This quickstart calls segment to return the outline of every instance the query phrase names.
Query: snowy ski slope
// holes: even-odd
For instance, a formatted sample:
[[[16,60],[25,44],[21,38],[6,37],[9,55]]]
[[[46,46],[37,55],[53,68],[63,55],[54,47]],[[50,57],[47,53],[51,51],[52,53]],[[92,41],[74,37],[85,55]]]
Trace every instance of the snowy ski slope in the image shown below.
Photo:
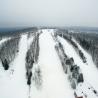
[[[6,62],[6,63],[2,63],[2,60],[0,56],[0,98],[98,98],[98,92],[97,94],[98,88],[98,78],[97,80],[98,74],[98,70],[94,64],[91,55],[86,52],[73,37],[71,40],[78,46],[79,51],[80,50],[81,50],[85,57],[87,62],[85,63],[84,63],[76,50],[70,42],[66,39],[57,35],[55,37],[55,33],[54,29],[42,29],[37,32],[29,37],[28,38],[28,33],[24,34],[20,35],[19,45],[18,43],[19,48],[15,56],[14,60],[10,63]],[[83,75],[83,80],[85,81],[79,82],[75,82],[75,84],[76,88],[74,89],[72,88],[71,83],[73,79],[72,73],[70,70],[71,67],[74,67],[74,65],[77,65],[80,70],[78,74],[82,73]],[[1,51],[3,44],[7,41],[11,39],[11,38],[5,38],[1,40],[0,41],[0,51]],[[68,58],[68,61],[71,57],[72,58],[74,63],[71,65],[67,65],[66,62]],[[8,64],[9,65],[9,69],[4,71],[4,67]],[[67,72],[64,71],[64,67],[67,68]],[[12,46],[8,51],[11,51]],[[28,51],[29,55],[26,55]],[[66,59],[64,56],[66,53]],[[72,77],[70,81],[69,77]],[[74,80],[77,81],[76,77]],[[4,53],[6,53],[6,49]]]

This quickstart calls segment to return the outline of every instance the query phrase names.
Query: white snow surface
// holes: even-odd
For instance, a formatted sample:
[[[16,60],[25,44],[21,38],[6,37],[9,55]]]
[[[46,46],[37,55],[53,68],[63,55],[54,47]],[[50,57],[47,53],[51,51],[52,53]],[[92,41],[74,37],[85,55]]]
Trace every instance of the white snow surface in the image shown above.
[[[27,48],[27,35],[23,35],[20,41],[19,47],[19,51],[20,51],[18,55],[14,61],[13,64],[13,68],[14,72],[13,75],[8,74],[12,71],[10,71],[4,72],[7,74],[3,77],[0,77],[0,85],[1,83],[0,88],[0,98],[27,98],[28,94],[27,95],[28,89],[27,85],[26,87],[25,71],[25,59]]]
[[[82,86],[79,85],[78,87],[79,87],[77,91],[79,92],[84,91],[88,96],[88,98],[98,98],[98,95],[97,97],[93,94],[89,91],[91,90],[88,90],[88,87],[92,87],[91,86],[96,90],[98,91],[98,78],[97,80],[98,74],[98,69],[97,69],[95,64],[94,66],[94,63],[90,54],[87,53],[77,42],[77,40],[76,42],[74,38],[73,40],[78,46],[81,51],[82,49],[82,51],[86,57],[87,61],[87,64],[82,62],[82,61],[77,53],[71,44],[68,44],[70,43],[66,40],[60,37],[58,37],[59,40],[62,44],[64,48],[65,52],[69,57],[73,57],[75,62],[75,65],[76,63],[79,67],[80,66],[82,72],[84,77],[84,82]]]
[[[40,66],[42,73],[42,78],[43,82],[42,87],[40,91],[36,90],[35,89],[33,85],[32,88],[32,93],[31,91],[32,95],[31,93],[32,98],[74,98],[73,94],[73,90],[71,88],[69,83],[67,79],[67,76],[64,74],[63,69],[58,56],[55,50],[54,46],[55,44],[52,38],[51,33],[46,30],[43,30],[43,33],[41,35],[39,40],[40,44],[40,48],[39,61],[38,65]]]
[[[68,79],[68,75],[64,73],[63,68],[61,64],[60,58],[59,58],[57,53],[55,49],[56,42],[54,41],[52,35],[51,37],[51,32],[53,35],[54,31],[52,28],[51,30],[43,29],[42,32],[43,32],[39,37],[39,48],[40,46],[39,52],[38,63],[33,65],[32,71],[33,73],[35,69],[40,68],[41,74],[42,83],[40,88],[37,88],[35,85],[33,79],[29,90],[29,86],[27,84],[26,73],[25,62],[26,54],[33,40],[33,36],[29,38],[27,38],[27,34],[21,35],[21,39],[19,45],[19,52],[17,56],[16,56],[14,60],[11,64],[11,68],[9,70],[5,71],[1,65],[2,65],[0,61],[0,98],[75,98],[74,95],[74,91],[71,87],[70,83]],[[87,98],[98,98],[92,91],[88,89],[88,88],[92,86],[98,91],[98,78],[97,80],[98,75],[98,71],[94,64],[92,59],[90,55],[81,47],[75,39],[72,40],[78,45],[80,51],[81,49],[87,59],[87,64],[83,63],[81,59],[71,44],[66,40],[60,37],[58,37],[58,39],[62,44],[65,52],[69,57],[73,57],[76,65],[80,66],[80,67],[84,77],[84,83],[78,85],[76,90],[77,94],[85,96],[82,98],[85,98],[87,97],[82,94],[82,90],[88,97]],[[3,39],[0,42],[0,46],[3,42],[7,41],[7,39]]]

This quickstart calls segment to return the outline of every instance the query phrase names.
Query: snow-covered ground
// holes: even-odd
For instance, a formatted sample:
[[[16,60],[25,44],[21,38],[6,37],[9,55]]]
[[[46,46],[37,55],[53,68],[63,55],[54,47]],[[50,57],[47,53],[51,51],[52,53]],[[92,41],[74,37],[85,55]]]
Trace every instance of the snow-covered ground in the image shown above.
[[[33,85],[32,88],[32,95],[31,93],[32,98],[41,98],[39,97],[44,98],[74,98],[73,94],[73,90],[71,88],[69,83],[67,79],[67,76],[64,75],[63,69],[58,56],[55,50],[54,46],[55,44],[52,38],[51,33],[46,30],[43,30],[43,33],[41,34],[39,42],[40,42],[40,49],[39,60],[38,65],[40,66],[42,73],[42,87],[40,91],[36,90],[35,92],[34,87]]]
[[[75,40],[76,39],[72,40],[78,45],[79,49],[81,49],[84,54],[85,54],[87,61],[87,63],[86,64],[82,62],[82,61],[79,57],[72,45],[67,42],[68,41],[60,37],[58,37],[59,41],[62,43],[66,53],[69,57],[73,57],[74,59],[75,65],[76,63],[79,67],[80,66],[82,72],[84,77],[84,83],[82,84],[82,88],[79,84],[78,93],[80,90],[80,92],[83,91],[87,94],[85,95],[88,95],[88,98],[95,98],[97,97],[93,95],[90,90],[88,90],[89,87],[93,88],[98,91],[98,79],[97,81],[98,74],[98,70],[94,64],[94,61],[93,63],[91,55],[86,52]],[[80,89],[81,87],[81,90]]]
[[[19,47],[19,51],[20,51],[18,55],[14,61],[13,64],[12,69],[9,70],[6,72],[4,73],[8,74],[8,75],[0,78],[0,85],[1,83],[0,88],[0,97],[3,98],[27,98],[27,90],[28,90],[26,85],[25,72],[25,57],[27,49],[27,36],[25,35],[23,35],[20,41]],[[11,72],[12,73],[12,71],[13,69],[13,74],[11,74],[9,74]]]
[[[65,39],[58,36],[57,38],[59,42],[63,45],[64,51],[69,58],[72,57],[73,57],[74,61],[74,63],[78,65],[80,67],[82,74],[83,72],[84,82],[79,84],[78,84],[75,90],[71,88],[70,82],[68,79],[68,74],[65,74],[59,57],[56,50],[55,49],[55,45],[57,44],[54,40],[52,34],[53,36],[54,30],[52,29],[44,29],[40,32],[42,32],[39,36],[39,51],[38,62],[34,63],[31,72],[32,70],[31,86],[27,85],[26,70],[26,55],[29,48],[33,41],[34,37],[32,34],[32,36],[28,38],[28,33],[21,35],[21,38],[19,44],[19,51],[13,62],[11,62],[9,70],[5,71],[2,66],[2,64],[0,61],[0,98],[75,98],[74,94],[74,90],[80,97],[82,94],[83,98],[98,98],[97,94],[94,94],[93,90],[96,89],[94,90],[98,91],[98,78],[97,80],[98,71],[94,64],[92,59],[90,55],[79,45],[75,39],[72,40],[77,44],[78,48],[82,51],[85,56],[87,60],[87,63],[83,63],[81,59],[72,45]],[[6,41],[9,39],[2,39],[0,42],[0,46]],[[39,72],[38,74],[36,71],[37,69]],[[39,29],[38,34],[40,31]]]

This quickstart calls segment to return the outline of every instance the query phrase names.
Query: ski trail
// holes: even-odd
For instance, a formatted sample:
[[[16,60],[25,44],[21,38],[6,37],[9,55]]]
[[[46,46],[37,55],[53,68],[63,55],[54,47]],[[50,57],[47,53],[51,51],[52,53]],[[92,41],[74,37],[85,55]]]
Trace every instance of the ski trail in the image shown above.
[[[84,77],[84,80],[94,87],[98,92],[98,81],[97,76],[98,78],[97,74],[98,76],[98,71],[94,64],[90,55],[81,47],[80,46],[77,42],[75,42],[81,50],[85,55],[86,56],[88,65],[82,62],[75,50],[72,46],[71,44],[70,44],[64,39],[60,37],[58,37],[59,40],[62,44],[64,48],[65,52],[69,57],[73,57],[75,62],[75,65],[76,63],[79,67],[80,66],[82,72]]]
[[[67,76],[64,74],[63,69],[58,56],[56,52],[54,47],[55,43],[52,38],[51,33],[47,30],[42,30],[43,33],[41,34],[39,38],[40,50],[39,57],[39,61],[38,65],[40,66],[42,74],[42,79],[43,81],[41,90],[37,90],[36,88],[36,91],[33,85],[32,88],[32,95],[31,93],[32,98],[74,98],[73,91],[70,86],[68,79],[67,81]]]
[[[91,55],[88,53],[86,53],[88,52],[84,50],[78,43],[75,39],[72,40],[78,45],[79,49],[83,50],[82,51],[85,55],[87,59],[88,66],[82,66],[82,69],[85,75],[86,79],[88,79],[89,83],[93,85],[95,89],[96,88],[98,92],[98,78],[97,80],[98,74],[98,70],[92,59]]]
[[[19,45],[19,52],[17,56],[13,62],[13,66],[14,70],[13,75],[4,77],[3,77],[1,82],[0,80],[0,85],[2,82],[2,86],[0,88],[0,97],[3,98],[28,98],[28,88],[26,82],[26,78],[25,73],[26,75],[25,68],[25,58],[27,50],[27,35],[22,35],[21,38]]]
[[[14,87],[18,87],[14,89],[16,93],[17,92],[18,93],[17,98],[27,98],[28,93],[27,95],[28,90],[26,82],[26,75],[25,62],[25,58],[27,51],[27,33],[26,35],[22,35],[19,46],[19,52],[18,56],[14,62],[13,66],[15,66],[14,70],[13,79],[12,77],[13,81],[14,84],[15,83],[14,85],[16,86]],[[17,81],[16,84],[15,81],[16,81]]]
[[[27,86],[26,72],[26,68],[25,64],[26,54],[32,43],[34,39],[34,36],[31,36],[29,39],[26,33],[22,35],[19,43],[19,51],[13,62],[11,64],[11,68],[8,70],[7,71],[3,70],[1,62],[0,63],[0,98],[75,98],[74,95],[74,90],[80,97],[82,94],[83,98],[98,98],[98,93],[95,91],[93,90],[97,90],[98,92],[98,81],[97,77],[98,73],[98,70],[95,65],[90,54],[85,51],[79,44],[75,39],[72,39],[77,45],[80,50],[82,51],[85,56],[87,60],[87,64],[82,62],[81,58],[79,56],[76,51],[70,43],[65,39],[58,36],[57,37],[58,41],[63,45],[64,51],[69,58],[72,57],[73,57],[75,64],[80,67],[81,70],[83,74],[84,80],[84,82],[79,84],[77,84],[77,86],[75,90],[72,89],[70,85],[70,81],[68,81],[68,75],[64,73],[59,57],[55,49],[56,42],[54,41],[52,35],[51,37],[51,33],[55,33],[53,29],[42,29],[42,30],[38,32],[41,32],[41,35],[39,37],[39,53],[38,62],[34,63],[32,70],[32,80],[31,78],[32,83],[29,88],[28,84]],[[11,39],[9,38],[5,38],[0,41],[0,48],[3,44],[3,43]]]

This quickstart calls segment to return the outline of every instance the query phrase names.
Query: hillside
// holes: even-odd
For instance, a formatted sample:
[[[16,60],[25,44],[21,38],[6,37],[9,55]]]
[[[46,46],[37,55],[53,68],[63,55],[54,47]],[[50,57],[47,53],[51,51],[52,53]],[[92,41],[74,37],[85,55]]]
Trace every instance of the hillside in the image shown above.
[[[73,34],[63,33],[63,34],[58,31],[60,30],[52,29],[39,29],[33,32],[28,32],[16,34],[16,36],[6,36],[1,38],[0,41],[0,98],[98,98],[98,82],[97,78],[98,72],[98,68],[97,68],[93,58],[91,52],[87,52],[87,49],[80,43],[79,36],[78,37]]]

